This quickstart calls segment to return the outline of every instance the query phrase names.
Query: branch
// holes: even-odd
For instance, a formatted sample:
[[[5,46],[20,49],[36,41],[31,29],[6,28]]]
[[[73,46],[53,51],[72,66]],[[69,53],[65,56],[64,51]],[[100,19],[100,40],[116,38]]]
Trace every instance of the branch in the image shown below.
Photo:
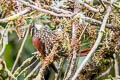
[[[68,63],[66,69],[66,71],[65,71],[63,80],[65,80],[65,79],[70,68],[70,64],[72,60],[72,56],[71,55],[68,59]]]
[[[106,10],[106,8],[102,0],[99,0],[99,1],[104,8],[104,11],[103,12],[107,11]]]
[[[16,76],[17,74],[20,75],[21,72],[23,72],[21,70],[23,66],[27,65],[28,64],[31,62],[34,57],[34,56],[31,57],[25,60],[21,65],[22,66],[18,67],[13,74],[14,75]],[[21,71],[21,72],[20,71]],[[20,73],[19,72],[20,72]]]
[[[41,62],[39,62],[35,68],[29,73],[31,74],[28,74],[26,78],[23,80],[28,80],[28,78],[32,76],[37,69],[41,66]]]
[[[114,60],[114,65],[115,73],[115,77],[118,78],[119,76],[119,67],[116,54],[113,54]]]
[[[73,20],[77,18],[78,17],[80,17],[86,21],[90,22],[91,23],[97,25],[95,24],[100,24],[101,26],[102,22],[101,21],[88,17],[82,14],[83,15],[79,15],[80,13],[79,12],[75,14],[73,18]],[[112,23],[108,24],[106,22],[106,27],[111,29],[111,27],[115,25],[113,21]]]
[[[18,61],[23,49],[25,42],[27,39],[27,37],[29,33],[29,27],[27,31],[24,39],[18,52],[17,57],[12,68],[11,72],[13,73]]]
[[[2,36],[2,39],[1,37],[3,44],[3,46],[0,52],[0,56],[2,56],[8,43],[8,31],[7,29],[5,33],[5,29],[1,29],[0,32]]]
[[[74,15],[72,14],[58,14],[48,10],[42,9],[41,8],[31,4],[28,2],[26,2],[22,0],[17,0],[23,3],[25,5],[35,9],[42,12],[48,13],[54,16],[61,17],[72,17]]]
[[[72,53],[72,58],[69,70],[65,79],[65,80],[69,80],[69,79],[72,75],[72,70],[73,72],[75,67],[76,61],[77,56],[76,47],[74,47]],[[75,40],[76,38],[76,25],[77,27],[76,23],[78,22],[74,21],[73,20],[72,27],[72,39],[71,44],[74,44],[72,43],[74,38]],[[74,12],[78,12],[78,1],[76,0],[74,2]],[[71,47],[72,47],[72,46],[71,45]]]
[[[55,6],[54,6],[42,5],[46,7],[46,8],[50,8],[55,11],[59,13],[61,12],[67,14],[71,14],[73,13],[67,10],[62,9]]]
[[[19,76],[25,72],[37,62],[37,60],[35,60],[35,61],[25,68],[21,71],[20,72],[16,77],[18,78]]]
[[[73,70],[75,66],[76,61],[76,57],[77,53],[75,49],[74,48],[73,53],[72,60],[70,64],[70,68],[65,79],[65,80],[69,80],[70,76],[71,77]]]
[[[6,71],[8,76],[15,80],[17,80],[17,79],[8,69],[6,65],[5,60],[4,62],[1,58],[0,60],[0,72],[3,71],[5,72]],[[2,73],[0,73],[0,74],[4,74]]]
[[[85,18],[85,20],[95,24],[95,23],[102,24],[102,22],[98,20],[91,18],[87,17],[83,17],[84,20]],[[107,29],[108,28],[110,28],[115,24],[113,23],[109,24],[106,24]]]
[[[96,78],[97,79],[107,74],[109,74],[109,73],[111,70],[113,66],[112,64],[108,69]]]
[[[22,11],[17,14],[15,14],[12,16],[2,19],[0,19],[0,23],[2,23],[10,21],[15,20],[21,16],[21,15],[25,14],[31,10],[28,8]]]
[[[61,72],[61,70],[63,66],[65,58],[61,58],[63,59],[60,59],[59,67],[58,68],[58,72],[55,76],[55,79],[53,80],[59,80]]]
[[[72,79],[72,80],[76,80],[76,79],[79,75],[83,68],[87,63],[89,59],[94,53],[98,46],[101,41],[104,31],[107,20],[112,9],[110,4],[110,6],[108,8],[103,20],[103,22],[101,26],[100,31],[98,35],[98,37],[93,47],[84,60],[78,69],[75,73],[75,74]],[[114,1],[115,0],[111,0],[111,5]]]
[[[99,9],[94,8],[87,4],[83,2],[80,3],[90,10],[95,12],[99,12]]]

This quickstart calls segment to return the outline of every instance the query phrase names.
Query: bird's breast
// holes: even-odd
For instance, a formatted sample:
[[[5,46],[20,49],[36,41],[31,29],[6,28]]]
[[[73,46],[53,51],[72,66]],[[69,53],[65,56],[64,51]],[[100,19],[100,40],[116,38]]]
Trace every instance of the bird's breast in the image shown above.
[[[36,49],[41,53],[45,52],[44,51],[44,43],[42,43],[42,42],[38,37],[34,37],[32,41],[34,48]]]

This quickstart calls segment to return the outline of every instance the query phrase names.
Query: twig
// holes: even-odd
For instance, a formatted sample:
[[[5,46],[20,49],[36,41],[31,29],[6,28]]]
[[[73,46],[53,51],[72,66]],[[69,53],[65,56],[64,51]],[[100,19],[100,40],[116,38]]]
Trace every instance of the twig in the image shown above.
[[[75,74],[72,79],[73,80],[75,80],[79,75],[83,68],[87,63],[89,59],[94,53],[98,46],[102,38],[104,31],[107,20],[112,9],[110,4],[110,6],[108,8],[103,20],[103,22],[101,26],[100,31],[98,35],[98,37],[93,47],[84,60],[78,69],[75,73]],[[114,1],[115,0],[111,0],[111,5]]]
[[[109,73],[111,70],[113,66],[112,64],[106,71],[99,75],[96,79],[97,79],[107,74],[109,74]]]
[[[103,2],[110,5],[110,2],[106,0],[103,0]]]
[[[6,70],[8,74],[12,79],[17,80],[17,79],[8,69],[6,65],[4,66],[6,66]]]
[[[104,11],[103,12],[107,11],[106,10],[105,4],[104,4],[102,0],[99,0],[99,1],[102,5],[104,7]]]
[[[17,14],[15,14],[12,16],[2,19],[0,19],[0,23],[2,23],[14,20],[18,18],[22,15],[25,14],[31,10],[28,8],[22,11]]]
[[[77,56],[76,58],[77,55],[76,48],[75,46],[73,49],[72,56],[72,60],[70,66],[70,68],[65,79],[65,80],[69,80],[69,79],[71,76],[75,66]],[[75,39],[76,37],[76,23],[75,25],[76,21],[73,21],[72,26],[72,39]],[[74,12],[78,12],[78,2],[79,1],[75,0],[74,5]]]
[[[72,17],[74,15],[72,14],[58,14],[48,10],[42,9],[36,6],[31,4],[28,2],[26,2],[22,0],[17,0],[23,3],[25,5],[35,9],[42,12],[48,13],[54,16],[61,17]]]
[[[44,77],[44,71],[41,67],[40,70],[37,76],[35,76],[37,77],[32,80],[45,80]]]
[[[39,62],[36,67],[32,70],[30,74],[28,74],[26,78],[23,80],[28,80],[29,77],[32,76],[33,73],[41,66],[41,62]]]
[[[69,80],[69,79],[71,76],[76,62],[76,57],[77,53],[76,50],[73,50],[73,54],[72,59],[70,66],[70,68],[65,79],[65,80]]]
[[[96,24],[94,25],[98,24],[96,25],[100,24],[101,26],[102,22],[101,21],[88,17],[84,15],[82,15],[84,16],[80,17],[86,21],[90,22],[92,24]],[[112,26],[116,25],[114,23],[113,21],[112,23],[108,24],[106,24],[106,28],[110,28],[111,30]],[[73,18],[73,20],[76,19],[77,16],[78,18],[80,13],[78,11],[78,14],[77,12]]]
[[[23,49],[25,42],[27,39],[27,37],[29,33],[29,28],[28,28],[24,39],[18,52],[17,57],[12,68],[11,72],[13,73],[18,61]]]
[[[89,5],[83,2],[80,2],[80,3],[90,10],[95,12],[99,12],[100,10],[92,7]],[[104,7],[104,11],[103,12],[107,11],[106,10],[106,8],[102,0],[99,0],[103,7]]]
[[[71,78],[72,72],[73,71],[76,61],[76,57],[77,53],[75,48],[74,48],[72,53],[73,55],[72,56],[72,60],[71,61],[69,70],[65,79],[65,80],[69,80],[70,76]],[[72,36],[74,39],[76,35],[75,34],[75,24],[73,22],[72,27]]]
[[[6,71],[11,78],[15,80],[17,80],[17,79],[6,67]]]
[[[2,56],[8,43],[8,31],[7,29],[5,33],[4,32],[5,30],[3,29],[2,28],[0,33],[4,36],[2,36],[3,41],[2,39],[3,45],[3,46],[0,52],[0,56]]]
[[[87,4],[83,2],[80,3],[90,10],[94,12],[99,12],[99,9],[94,8]]]
[[[51,9],[56,11],[57,12],[61,12],[67,14],[65,13],[69,14],[72,14],[72,12],[59,8],[55,6],[54,6],[42,5],[48,8],[52,8]]]
[[[113,54],[114,60],[114,65],[115,73],[115,77],[118,78],[119,76],[119,70],[117,58],[116,54]]]
[[[16,76],[17,78],[23,73],[26,71],[38,61],[36,60],[24,69]]]
[[[64,76],[63,80],[65,80],[65,79],[70,68],[70,64],[72,60],[72,56],[70,56],[68,60],[68,64],[66,70],[64,74]]]
[[[59,80],[60,76],[61,68],[62,70],[63,64],[65,59],[63,57],[60,61],[58,69],[58,72],[55,76],[55,80]]]
[[[79,38],[79,42],[80,41],[87,27],[87,25],[86,25],[83,30]],[[72,63],[71,61],[71,66],[69,71],[71,71],[71,67],[72,69],[75,64],[72,64],[74,61],[76,61],[76,59],[74,59],[74,55],[72,59],[73,62]],[[69,75],[71,75],[71,72],[68,72]],[[68,77],[68,79],[69,79],[69,78]],[[67,80],[67,79],[66,78],[66,80]]]
[[[5,60],[4,62],[1,58],[0,60],[0,67],[2,67],[0,70],[3,68],[4,68],[4,72],[5,70],[9,76],[10,77],[15,80],[17,80],[17,79],[8,69],[6,65]]]
[[[95,23],[102,24],[102,22],[98,20],[92,18],[86,17],[82,18],[85,19],[85,20],[95,24]],[[108,28],[110,28],[115,24],[113,23],[109,24],[106,24],[107,29]]]
[[[34,57],[33,55],[32,57],[31,57],[27,59],[22,63],[20,67],[17,68],[13,74],[14,75],[16,76],[22,68],[22,67],[31,62]]]
[[[28,80],[28,78],[32,76],[32,73],[33,75],[35,71],[41,66],[41,62],[40,61],[37,65],[31,72],[24,80]]]

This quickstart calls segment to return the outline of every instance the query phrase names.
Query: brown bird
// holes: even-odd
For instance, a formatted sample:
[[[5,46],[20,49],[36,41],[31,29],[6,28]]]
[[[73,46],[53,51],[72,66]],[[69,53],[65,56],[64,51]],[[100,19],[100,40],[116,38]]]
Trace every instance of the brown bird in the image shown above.
[[[50,52],[50,50],[52,47],[53,46],[51,41],[53,37],[55,37],[56,36],[54,32],[47,26],[40,25],[34,24],[33,27],[33,35],[32,42],[35,49],[39,51],[40,54],[42,59],[44,59]],[[56,72],[58,72],[57,69],[53,63],[52,63],[48,66],[51,68]]]
[[[47,26],[40,24],[34,24],[33,27],[33,35],[32,42],[35,49],[38,50],[43,60],[48,54],[49,54],[51,49],[52,49],[53,45],[52,41],[54,37],[55,38],[57,36],[56,32],[51,30],[49,27],[50,26],[45,25]],[[88,53],[90,49],[91,48],[86,48],[88,49],[85,49],[81,51],[76,55],[78,56],[86,56]],[[67,57],[68,56],[64,53],[66,52],[60,52],[62,51],[59,52],[58,50],[58,55],[61,56]],[[57,69],[53,63],[51,63],[50,66],[56,73],[57,71]]]

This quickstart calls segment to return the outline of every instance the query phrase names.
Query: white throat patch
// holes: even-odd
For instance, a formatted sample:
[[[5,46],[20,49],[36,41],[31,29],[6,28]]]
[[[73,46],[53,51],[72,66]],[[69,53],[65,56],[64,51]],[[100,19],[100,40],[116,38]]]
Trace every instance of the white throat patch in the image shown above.
[[[36,24],[35,23],[35,28],[36,26],[37,30],[41,30],[41,29],[43,26],[44,25]]]

